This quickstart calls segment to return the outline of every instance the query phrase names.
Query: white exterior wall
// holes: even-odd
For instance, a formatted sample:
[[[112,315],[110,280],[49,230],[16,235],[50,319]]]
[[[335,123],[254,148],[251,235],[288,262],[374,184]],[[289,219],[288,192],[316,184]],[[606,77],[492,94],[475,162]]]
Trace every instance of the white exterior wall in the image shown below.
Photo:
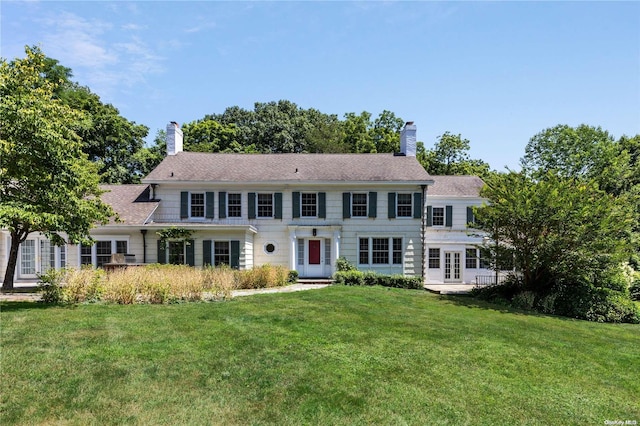
[[[431,226],[426,228],[426,240],[425,255],[427,259],[426,284],[458,283],[475,284],[477,276],[489,276],[495,273],[490,270],[481,268],[478,262],[478,268],[472,269],[466,269],[466,248],[476,248],[484,243],[483,237],[480,232],[467,227],[467,206],[481,206],[484,199],[468,197],[453,197],[431,196],[427,195],[427,206],[440,207],[452,206],[452,226]],[[452,277],[445,279],[445,252],[460,254],[461,269],[459,278]],[[440,268],[429,268],[429,248],[440,250]]]
[[[325,242],[331,244],[331,262],[323,270],[323,276],[330,276],[335,270],[335,260],[341,255],[357,265],[358,261],[358,238],[363,237],[394,237],[403,239],[403,265],[358,265],[361,270],[372,270],[382,273],[395,273],[413,275],[421,275],[421,219],[405,218],[387,219],[388,192],[399,192],[408,193],[421,192],[421,187],[413,185],[366,185],[360,184],[344,185],[261,185],[243,186],[231,183],[224,186],[184,184],[157,185],[156,195],[161,201],[153,219],[157,222],[166,222],[167,226],[215,225],[226,226],[242,225],[255,227],[257,233],[245,241],[241,263],[248,267],[268,263],[297,269],[297,239],[323,239],[322,263],[325,264]],[[377,192],[377,218],[343,218],[342,192]],[[181,191],[204,193],[214,191],[214,218],[180,219]],[[293,192],[324,192],[326,196],[326,218],[293,218],[292,203]],[[264,218],[249,219],[248,196],[249,192],[262,193],[282,193],[282,219]],[[242,194],[242,217],[219,219],[218,195],[220,191]],[[196,240],[195,261],[197,266],[202,264],[202,236],[206,231],[200,230],[193,234]],[[277,247],[273,253],[266,253],[265,246],[270,243]],[[218,232],[213,229],[207,239],[217,239]],[[155,242],[147,246],[155,253]],[[316,237],[312,235],[312,229],[316,229]],[[154,253],[150,259],[156,258]]]

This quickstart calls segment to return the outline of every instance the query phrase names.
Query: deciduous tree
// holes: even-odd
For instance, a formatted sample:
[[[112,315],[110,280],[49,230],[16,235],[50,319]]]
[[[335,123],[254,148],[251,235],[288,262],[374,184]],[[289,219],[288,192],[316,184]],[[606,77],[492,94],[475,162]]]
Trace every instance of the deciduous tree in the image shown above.
[[[8,229],[11,236],[11,244],[6,272],[3,283],[3,289],[12,289],[19,246],[31,232],[43,232],[55,245],[63,244],[65,240],[76,243],[88,239],[90,228],[98,223],[105,223],[113,213],[110,207],[101,202],[97,165],[89,161],[82,151],[82,141],[75,132],[85,118],[82,112],[74,110],[56,97],[57,84],[46,78],[46,58],[38,48],[26,48],[26,58],[8,62],[2,58],[0,65],[0,228]]]

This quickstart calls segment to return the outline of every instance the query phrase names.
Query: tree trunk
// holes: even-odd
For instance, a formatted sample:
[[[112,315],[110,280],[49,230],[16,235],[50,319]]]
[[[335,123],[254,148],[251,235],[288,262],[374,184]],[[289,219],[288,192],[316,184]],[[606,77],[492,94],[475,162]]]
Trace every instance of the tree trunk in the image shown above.
[[[26,239],[27,233],[21,234],[12,230],[11,235],[11,244],[7,266],[4,279],[2,286],[3,291],[9,290],[13,290],[14,286],[14,280],[19,248],[20,244]]]

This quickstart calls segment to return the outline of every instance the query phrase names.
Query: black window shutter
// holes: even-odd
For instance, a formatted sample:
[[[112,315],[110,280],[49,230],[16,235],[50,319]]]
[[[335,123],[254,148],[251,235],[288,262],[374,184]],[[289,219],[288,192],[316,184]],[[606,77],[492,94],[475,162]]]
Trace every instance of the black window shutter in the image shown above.
[[[427,217],[426,226],[429,227],[433,226],[433,221],[432,206],[427,206]]]
[[[161,264],[165,264],[166,262],[166,247],[160,239],[157,242],[157,252],[158,254],[157,263]]]
[[[345,192],[344,194],[343,192],[343,219],[350,218],[351,216],[351,195],[349,192]]]
[[[392,219],[396,217],[396,193],[394,192],[389,192],[388,195],[388,218]]]
[[[230,258],[231,268],[235,269],[239,269],[240,261],[240,241],[238,240],[232,240],[230,243]]]
[[[292,195],[292,217],[295,218],[299,218],[300,216],[300,205],[301,199],[300,192],[293,192]]]
[[[248,218],[251,219],[255,219],[256,217],[256,193],[252,192],[248,193]]]
[[[188,203],[189,193],[186,191],[182,191],[181,194],[180,214],[180,218],[184,219],[189,217],[188,207]]]
[[[326,218],[326,194],[325,192],[321,192],[319,193],[318,194],[318,217],[321,218]]]
[[[377,192],[369,192],[368,199],[368,217],[371,218],[376,218],[377,216]]]
[[[186,263],[191,266],[195,266],[195,255],[194,240],[188,240],[185,242],[186,248]]]
[[[415,192],[413,198],[413,217],[417,219],[421,218],[422,216],[423,206],[422,193],[418,192]]]
[[[467,206],[467,224],[473,224],[475,223],[475,219],[473,211],[473,207],[469,206]]]
[[[206,192],[205,195],[205,217],[208,218],[214,218],[214,206],[215,196],[214,192]]]
[[[219,194],[218,206],[219,210],[219,218],[222,219],[226,218],[226,200],[227,196],[226,192],[220,191]]]
[[[275,203],[274,215],[275,219],[282,219],[282,193],[274,193],[274,205]]]
[[[203,265],[205,266],[212,265],[212,241],[210,240],[204,240],[203,243]]]
[[[452,225],[452,206],[446,206],[445,209],[445,226],[447,227],[451,227]]]

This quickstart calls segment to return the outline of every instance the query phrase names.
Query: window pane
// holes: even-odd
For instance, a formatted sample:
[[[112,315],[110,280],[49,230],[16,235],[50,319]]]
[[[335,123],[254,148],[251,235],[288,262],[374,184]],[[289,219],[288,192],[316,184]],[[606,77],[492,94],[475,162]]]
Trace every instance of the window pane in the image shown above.
[[[226,265],[230,265],[230,243],[227,241],[214,241],[214,265],[216,266],[224,264]]]
[[[180,265],[185,263],[184,246],[184,242],[180,241],[170,241],[168,245],[169,252],[169,256],[168,263]]]
[[[205,193],[191,193],[191,217],[204,217],[205,207]]]
[[[372,238],[372,264],[389,264],[389,238]]]
[[[257,199],[258,206],[257,213],[258,217],[273,217],[273,194],[257,194],[258,201]]]
[[[227,215],[229,217],[241,217],[241,194],[237,193],[227,194],[228,199],[227,210],[228,208]]]
[[[116,241],[116,253],[126,254],[128,252],[127,248],[127,241]]]
[[[477,265],[478,261],[477,256],[477,250],[474,248],[467,248],[466,251],[465,255],[466,253],[465,267],[468,269],[477,269]]]
[[[393,264],[402,264],[402,239],[400,238],[393,238]]]
[[[353,193],[352,196],[352,217],[365,217],[368,215],[367,206],[367,193]]]
[[[317,207],[316,203],[317,199],[317,195],[314,193],[302,193],[301,196],[301,217],[313,217],[317,216]]]
[[[325,239],[325,265],[330,266],[331,264],[331,240],[329,239]]]
[[[102,267],[105,263],[109,263],[110,261],[112,250],[112,245],[111,241],[98,241],[96,244],[96,249],[97,267]]]
[[[40,240],[40,248],[41,268],[41,272],[44,273],[53,268],[55,268],[55,250],[51,245],[49,240]]]
[[[304,240],[302,239],[298,239],[297,242],[298,265],[304,265],[304,257],[305,247]]]
[[[21,274],[26,275],[32,275],[36,273],[35,266],[35,240],[25,240],[21,245]]]
[[[397,217],[412,217],[413,212],[412,209],[412,194],[404,194],[400,193],[402,194],[397,194]]]
[[[429,263],[428,267],[431,269],[439,269],[440,267],[440,249],[429,248]]]
[[[85,245],[81,245],[81,265],[92,265],[92,246]]]
[[[369,264],[369,239],[367,238],[360,238],[359,241],[359,264]]]
[[[66,246],[61,246],[59,247],[60,253],[60,266],[61,268],[65,268],[66,266]]]
[[[444,208],[442,207],[434,207],[432,210],[432,222],[433,226],[444,226]]]

